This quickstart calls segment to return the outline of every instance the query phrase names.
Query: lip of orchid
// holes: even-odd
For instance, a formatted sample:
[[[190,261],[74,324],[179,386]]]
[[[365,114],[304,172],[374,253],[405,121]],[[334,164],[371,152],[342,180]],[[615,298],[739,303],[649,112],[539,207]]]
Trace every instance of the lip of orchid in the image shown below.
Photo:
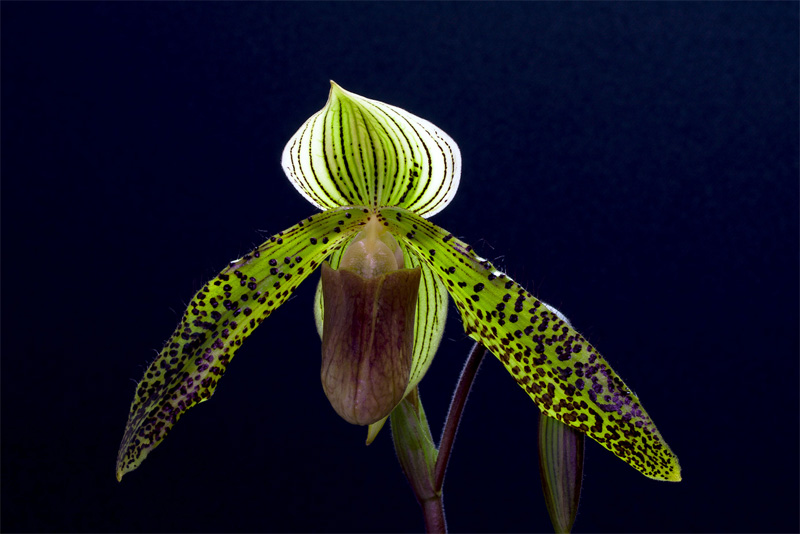
[[[413,361],[414,321],[422,268],[405,269],[402,251],[397,242],[376,217],[371,217],[345,249],[338,269],[331,268],[327,262],[322,265],[321,283],[326,320],[323,325],[321,379],[326,396],[337,413],[348,422],[359,425],[372,425],[386,418],[406,395]]]
[[[414,338],[414,319],[422,269],[395,269],[367,278],[346,268],[334,270],[327,263],[322,266],[322,282],[326,320],[323,325],[321,379],[325,393],[336,412],[348,422],[359,425],[371,425],[387,417],[406,394],[411,374]]]

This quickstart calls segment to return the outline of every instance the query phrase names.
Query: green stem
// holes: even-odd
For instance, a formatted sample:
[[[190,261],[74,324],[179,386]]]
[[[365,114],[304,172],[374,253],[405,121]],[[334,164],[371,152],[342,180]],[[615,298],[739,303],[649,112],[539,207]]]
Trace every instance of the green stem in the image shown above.
[[[474,379],[487,350],[482,344],[476,342],[461,373],[447,416],[440,443],[438,455],[435,467],[434,482],[434,488],[438,492],[440,501],[445,474],[455,437],[467,398],[471,389]],[[426,510],[426,525],[428,519]]]

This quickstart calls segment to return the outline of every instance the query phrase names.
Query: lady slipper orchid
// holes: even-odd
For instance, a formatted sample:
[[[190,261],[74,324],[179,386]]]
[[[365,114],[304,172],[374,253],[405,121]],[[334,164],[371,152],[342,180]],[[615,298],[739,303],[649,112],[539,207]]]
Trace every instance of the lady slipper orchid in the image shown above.
[[[240,344],[317,268],[323,268],[314,308],[322,340],[322,384],[334,409],[349,422],[370,426],[370,440],[395,407],[416,388],[428,368],[442,336],[449,292],[459,310],[466,333],[493,353],[544,414],[586,434],[648,477],[661,480],[680,481],[680,465],[638,399],[596,350],[554,310],[536,298],[451,233],[426,220],[452,201],[460,181],[461,159],[457,144],[436,126],[401,109],[350,93],[333,83],[326,106],[302,125],[283,150],[282,165],[290,181],[304,197],[322,211],[275,235],[248,254],[232,263],[194,295],[178,326],[137,387],[117,460],[117,478],[136,468],[163,439],[185,411],[210,397]]]

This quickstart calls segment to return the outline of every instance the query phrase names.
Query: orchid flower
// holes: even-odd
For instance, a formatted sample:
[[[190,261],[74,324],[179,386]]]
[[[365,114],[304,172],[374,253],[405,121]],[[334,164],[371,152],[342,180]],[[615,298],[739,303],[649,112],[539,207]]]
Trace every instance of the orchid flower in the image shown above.
[[[323,343],[323,384],[334,408],[348,421],[368,426],[371,440],[394,408],[419,385],[438,347],[445,323],[448,293],[456,304],[466,333],[493,353],[543,413],[587,435],[649,478],[680,481],[680,465],[636,396],[595,349],[557,311],[543,303],[450,232],[427,220],[451,203],[459,184],[462,158],[455,142],[436,126],[401,109],[351,93],[332,83],[327,104],[301,127],[284,148],[282,166],[293,186],[320,211],[270,238],[248,254],[232,262],[193,296],[178,326],[137,387],[117,460],[117,478],[138,467],[188,409],[210,397],[242,342],[316,270],[326,264],[314,308]],[[373,312],[381,309],[378,295],[404,296],[409,283],[415,288],[402,316],[388,312],[389,321],[399,321],[391,342],[381,342],[369,357],[347,353],[348,341],[329,340],[349,327],[343,323],[325,333],[328,300],[346,310],[339,297],[324,289],[325,278],[338,269],[373,278],[366,298]],[[393,288],[386,276],[400,270],[416,272]],[[389,345],[398,347],[396,356],[381,355]],[[356,335],[375,336],[374,324]],[[329,283],[334,289],[345,283],[340,276]]]

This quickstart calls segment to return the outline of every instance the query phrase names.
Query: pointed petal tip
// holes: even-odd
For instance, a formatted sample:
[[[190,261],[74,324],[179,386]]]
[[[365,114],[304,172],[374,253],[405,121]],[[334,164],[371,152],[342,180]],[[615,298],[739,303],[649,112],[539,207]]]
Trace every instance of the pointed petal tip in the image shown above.
[[[328,102],[325,106],[329,106],[331,102],[336,101],[345,102],[360,98],[365,98],[354,94],[344,88],[333,80],[329,80],[330,84],[330,89],[328,98]]]
[[[345,95],[349,93],[333,80],[329,80],[330,84],[330,94],[329,92],[330,97],[335,96],[340,98]]]
[[[365,443],[366,446],[369,446],[375,439],[387,420],[389,416],[386,416],[381,420],[369,425],[368,430],[368,434]]]
[[[139,457],[135,461],[126,463],[122,458],[117,461],[116,468],[116,476],[117,482],[121,482],[122,478],[129,473],[137,469],[148,455],[149,455],[149,451],[145,452]]]
[[[680,470],[678,470],[666,474],[658,476],[658,475],[654,476],[654,475],[645,474],[647,477],[657,481],[670,482],[678,483],[682,481],[682,476]]]
[[[341,100],[346,93],[344,89],[333,80],[329,80],[330,86],[328,97],[326,104],[326,108],[331,106],[332,102],[336,101]]]
[[[669,474],[665,480],[671,482],[678,482],[682,481],[682,477],[680,468],[676,469],[676,470]]]
[[[654,475],[646,474],[645,475],[655,480],[669,482],[682,482],[682,471],[681,466],[677,457],[673,455],[670,465],[662,472]]]

